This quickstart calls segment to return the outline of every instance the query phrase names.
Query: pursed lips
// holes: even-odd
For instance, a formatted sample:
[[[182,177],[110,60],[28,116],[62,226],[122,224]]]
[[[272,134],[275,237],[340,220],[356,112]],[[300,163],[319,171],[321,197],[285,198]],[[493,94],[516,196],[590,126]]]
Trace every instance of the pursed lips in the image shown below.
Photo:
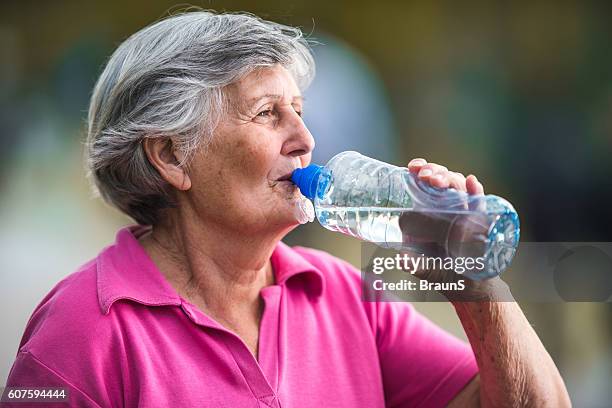
[[[273,187],[280,183],[285,183],[285,182],[293,184],[291,180],[291,176],[294,170],[294,168],[286,173],[279,177],[275,179],[271,179],[269,184]]]
[[[291,172],[284,175],[280,177],[276,179],[278,180],[276,181],[289,181],[291,180],[291,176],[293,172]]]
[[[292,167],[284,171],[280,172],[281,175],[275,178],[272,177],[271,180],[278,182],[285,181],[290,181],[292,176],[293,172],[295,169],[296,168]]]

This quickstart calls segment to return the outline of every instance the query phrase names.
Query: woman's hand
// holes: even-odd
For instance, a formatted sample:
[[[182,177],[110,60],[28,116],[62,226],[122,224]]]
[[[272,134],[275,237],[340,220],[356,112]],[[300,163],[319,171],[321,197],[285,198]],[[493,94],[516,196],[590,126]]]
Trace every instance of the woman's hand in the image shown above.
[[[404,236],[406,248],[416,248],[414,252],[409,252],[408,256],[419,256],[417,251],[427,256],[447,257],[458,256],[476,258],[482,256],[486,246],[481,237],[487,235],[490,221],[484,212],[452,215],[423,212],[410,212],[402,215],[399,222]],[[498,277],[481,281],[472,281],[456,271],[441,269],[422,269],[415,272],[415,276],[428,282],[447,283],[463,281],[465,289],[456,291],[440,291],[449,301],[492,300],[513,300],[506,284]],[[460,172],[449,171],[447,167],[433,163],[428,163],[423,157],[409,161],[408,169],[423,182],[435,187],[443,189],[450,188],[464,192],[471,196],[484,196],[484,188],[476,176],[471,174],[466,177]],[[469,206],[466,199],[465,208],[477,210],[484,205],[484,200],[474,199]],[[442,248],[441,242],[446,244]]]
[[[453,188],[459,191],[464,191],[471,195],[484,195],[484,187],[478,180],[476,176],[471,174],[466,177],[461,173],[450,171],[444,166],[433,163],[428,163],[424,158],[417,158],[412,160],[408,164],[408,169],[413,173],[417,175],[419,179],[435,187],[442,188]]]

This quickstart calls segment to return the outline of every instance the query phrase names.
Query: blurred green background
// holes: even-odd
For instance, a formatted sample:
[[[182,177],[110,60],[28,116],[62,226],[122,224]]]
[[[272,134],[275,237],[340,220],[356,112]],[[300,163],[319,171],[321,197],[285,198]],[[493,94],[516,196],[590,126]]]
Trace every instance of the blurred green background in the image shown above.
[[[353,1],[209,1],[190,4],[220,11],[250,11],[264,18],[300,27],[320,44],[314,47],[318,75],[307,96],[305,119],[317,142],[315,161],[324,161],[339,151],[352,149],[401,165],[416,157],[424,157],[460,172],[476,174],[489,192],[509,198],[521,216],[523,241],[611,241],[612,207],[612,3],[566,1],[501,3]],[[28,316],[50,287],[113,240],[115,230],[131,221],[90,196],[82,161],[85,119],[89,95],[101,67],[114,48],[131,33],[179,8],[175,2],[149,0],[128,2],[110,1],[3,1],[0,6],[0,318],[0,384],[4,384]],[[612,315],[610,303],[521,304],[562,372],[576,407],[609,407],[612,403]],[[319,247],[359,265],[359,243],[311,224],[298,229],[285,239],[288,243]],[[417,308],[446,329],[465,338],[450,305],[439,303],[419,303]]]

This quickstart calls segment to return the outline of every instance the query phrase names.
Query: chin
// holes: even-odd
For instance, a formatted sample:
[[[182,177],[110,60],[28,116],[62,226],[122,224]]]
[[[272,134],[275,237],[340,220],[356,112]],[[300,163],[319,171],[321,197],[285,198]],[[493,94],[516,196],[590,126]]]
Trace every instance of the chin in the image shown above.
[[[285,201],[281,204],[273,208],[273,214],[271,214],[269,219],[271,223],[279,225],[283,228],[288,228],[292,229],[300,225],[299,218],[300,220],[300,211],[301,211],[298,207],[298,202],[299,194],[296,198],[288,201]]]
[[[296,218],[289,216],[280,218],[276,212],[276,216],[274,219],[270,219],[266,224],[265,228],[269,231],[275,231],[272,233],[280,238],[278,239],[283,239],[286,235],[300,225]]]
[[[289,227],[292,229],[299,225],[300,216],[299,201],[303,198],[297,187],[293,183],[287,182],[281,182],[273,187],[275,195],[274,202],[270,207],[272,209],[272,213],[268,219],[271,224],[279,224],[285,227]]]

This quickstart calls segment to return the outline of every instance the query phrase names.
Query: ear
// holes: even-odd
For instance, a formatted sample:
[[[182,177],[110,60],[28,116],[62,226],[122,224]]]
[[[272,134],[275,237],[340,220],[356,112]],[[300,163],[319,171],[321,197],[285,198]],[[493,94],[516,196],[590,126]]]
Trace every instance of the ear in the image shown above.
[[[178,166],[183,157],[182,153],[177,151],[173,148],[173,144],[171,138],[145,138],[143,141],[143,148],[149,161],[158,172],[163,179],[177,189],[185,192],[191,188],[191,180],[186,170],[185,166]]]

